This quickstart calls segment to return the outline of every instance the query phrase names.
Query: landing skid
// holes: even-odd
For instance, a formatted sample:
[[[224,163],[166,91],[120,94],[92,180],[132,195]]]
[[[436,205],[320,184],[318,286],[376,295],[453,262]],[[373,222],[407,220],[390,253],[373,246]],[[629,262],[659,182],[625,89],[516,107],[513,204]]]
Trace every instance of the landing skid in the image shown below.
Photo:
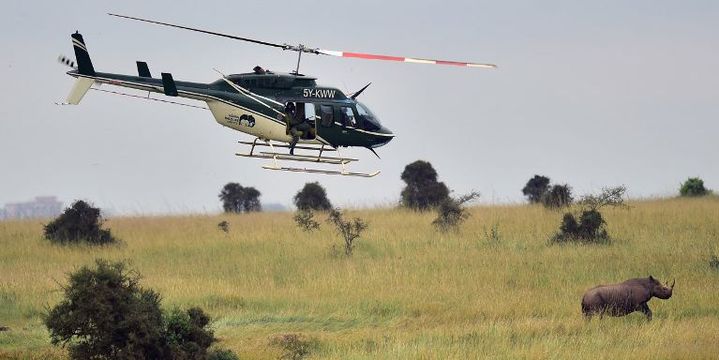
[[[328,175],[356,176],[359,177],[373,177],[379,174],[381,171],[376,171],[372,173],[351,172],[342,170],[343,171],[324,170],[320,169],[304,168],[282,167],[275,167],[266,165],[261,167],[268,170],[286,171],[289,172],[297,172],[312,173]]]
[[[327,145],[316,146],[308,145],[301,145],[295,146],[295,150],[300,150],[313,152],[317,152],[317,155],[296,154],[288,154],[276,152],[275,148],[289,148],[289,145],[282,143],[279,144],[264,140],[256,139],[253,141],[239,141],[238,143],[245,145],[249,145],[250,149],[248,153],[236,153],[237,156],[251,158],[264,159],[272,161],[272,165],[265,165],[261,167],[268,170],[292,172],[300,172],[317,174],[350,176],[363,177],[374,177],[381,172],[377,171],[369,173],[354,172],[346,170],[346,165],[350,163],[360,161],[356,158],[342,157],[339,153],[339,149],[331,147]],[[341,170],[330,170],[314,168],[305,168],[280,166],[279,161],[287,161],[310,162],[322,164],[340,165]],[[271,151],[258,151],[254,148],[258,146],[265,147],[269,147]],[[337,152],[338,156],[323,156],[323,152]]]

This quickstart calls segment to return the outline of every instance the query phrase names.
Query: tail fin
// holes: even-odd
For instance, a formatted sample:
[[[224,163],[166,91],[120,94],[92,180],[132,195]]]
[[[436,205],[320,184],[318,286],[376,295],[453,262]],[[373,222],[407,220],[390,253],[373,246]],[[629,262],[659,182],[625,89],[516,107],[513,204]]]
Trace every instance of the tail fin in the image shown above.
[[[95,71],[90,58],[89,54],[82,36],[79,32],[77,32],[71,35],[72,41],[77,63],[78,69],[78,73],[85,75],[93,76],[95,75]]]
[[[74,50],[76,58],[77,68],[77,73],[82,75],[91,76],[95,76],[96,74],[88,53],[87,49],[82,36],[79,32],[77,32],[71,35]],[[70,93],[67,98],[66,103],[75,105],[79,104],[83,97],[94,83],[94,79],[80,76],[77,79]]]

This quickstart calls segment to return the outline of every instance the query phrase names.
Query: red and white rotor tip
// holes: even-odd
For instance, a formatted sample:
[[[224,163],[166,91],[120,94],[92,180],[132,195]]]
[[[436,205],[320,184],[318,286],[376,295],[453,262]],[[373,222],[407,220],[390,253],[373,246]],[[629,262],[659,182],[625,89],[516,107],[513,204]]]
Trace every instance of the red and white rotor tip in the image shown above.
[[[487,68],[493,69],[498,67],[494,64],[464,62],[440,60],[393,56],[373,54],[349,52],[337,51],[331,50],[319,49],[316,51],[320,54],[340,57],[351,58],[392,61],[412,63],[427,64],[446,65],[466,67]]]

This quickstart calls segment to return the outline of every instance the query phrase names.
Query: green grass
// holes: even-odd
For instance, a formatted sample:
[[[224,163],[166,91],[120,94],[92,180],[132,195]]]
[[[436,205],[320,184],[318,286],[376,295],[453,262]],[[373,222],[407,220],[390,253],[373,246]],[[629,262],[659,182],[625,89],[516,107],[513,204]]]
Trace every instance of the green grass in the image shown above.
[[[709,197],[698,199],[675,199],[633,202],[631,209],[605,211],[612,245],[549,245],[548,240],[557,230],[562,214],[531,206],[492,206],[471,208],[472,216],[457,234],[439,235],[431,225],[434,215],[391,209],[353,211],[350,215],[365,218],[371,225],[359,241],[353,257],[347,258],[331,249],[343,245],[326,222],[320,231],[308,234],[296,228],[290,213],[113,219],[106,224],[124,243],[100,248],[81,246],[63,247],[51,245],[41,237],[43,223],[35,221],[0,222],[0,324],[12,330],[0,333],[0,358],[63,358],[65,350],[51,346],[41,318],[46,308],[59,302],[67,273],[100,258],[126,260],[143,275],[142,284],[162,293],[164,308],[200,306],[212,315],[220,346],[232,349],[243,358],[277,358],[283,351],[271,341],[281,334],[299,334],[312,342],[311,358],[333,359],[558,358],[715,358],[719,350],[719,272],[708,265],[712,254],[719,254],[719,198]],[[677,278],[674,297],[667,301],[652,299],[653,321],[648,323],[639,312],[626,317],[584,322],[580,312],[580,296],[588,287],[651,274],[662,280]],[[223,220],[230,222],[230,234],[219,231],[216,224]],[[498,239],[487,238],[493,226],[497,226]]]

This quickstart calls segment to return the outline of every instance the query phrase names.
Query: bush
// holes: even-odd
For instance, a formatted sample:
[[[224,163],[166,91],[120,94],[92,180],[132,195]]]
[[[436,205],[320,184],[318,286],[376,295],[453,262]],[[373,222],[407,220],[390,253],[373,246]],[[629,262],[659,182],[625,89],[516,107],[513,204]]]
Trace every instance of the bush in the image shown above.
[[[317,221],[314,220],[314,213],[310,210],[300,210],[295,214],[294,219],[297,225],[301,229],[306,232],[310,232],[314,230],[319,229],[320,225]]]
[[[271,339],[270,344],[279,347],[284,351],[280,358],[281,359],[300,360],[309,355],[312,349],[318,347],[317,340],[313,339],[306,339],[304,336],[296,334],[286,334],[282,335],[278,335]]]
[[[339,209],[332,209],[329,215],[328,222],[329,222],[335,225],[337,233],[342,236],[344,243],[345,255],[351,256],[355,245],[354,242],[368,226],[361,218],[355,218],[351,220],[344,220],[342,211]]]
[[[401,179],[406,183],[406,187],[402,190],[400,204],[411,209],[422,211],[428,210],[436,207],[449,198],[449,190],[445,184],[437,181],[437,173],[429,162],[419,160],[407,165],[401,175]]]
[[[488,244],[498,244],[500,243],[502,238],[500,234],[499,228],[499,224],[498,222],[493,224],[489,231],[488,232],[485,226],[484,231],[484,233],[485,239]]]
[[[481,195],[477,192],[473,192],[456,199],[449,197],[440,204],[437,208],[438,216],[432,223],[440,232],[456,231],[461,223],[465,221],[469,216],[469,214],[463,206],[464,203],[474,200]]]
[[[97,259],[95,269],[84,267],[69,275],[69,284],[63,288],[65,298],[50,311],[44,321],[50,333],[52,344],[68,346],[71,359],[205,359],[222,355],[217,352],[208,352],[208,348],[215,340],[213,332],[209,328],[210,318],[199,308],[192,308],[186,311],[176,309],[165,314],[160,310],[160,295],[152,290],[139,287],[139,274],[128,270],[124,263],[111,263]]]
[[[70,357],[74,359],[107,358],[166,358],[165,342],[162,334],[163,322],[159,294],[151,290],[141,288],[138,284],[139,275],[128,271],[123,263],[110,263],[98,259],[95,269],[84,267],[69,276],[69,285],[63,288],[65,297],[60,303],[50,310],[45,322],[50,334],[52,343],[69,347]]]
[[[109,229],[101,229],[103,221],[100,210],[81,200],[75,202],[59,216],[48,224],[44,226],[44,237],[52,242],[62,244],[84,242],[95,245],[99,245],[112,243],[116,241]]]
[[[689,178],[681,185],[680,190],[680,195],[686,197],[694,197],[707,195],[710,192],[705,188],[703,180],[697,177],[698,178]]]
[[[718,257],[715,255],[711,255],[710,259],[709,260],[709,267],[715,270],[719,270],[719,257]]]
[[[544,206],[551,209],[557,209],[571,205],[573,198],[571,192],[571,187],[567,184],[562,185],[555,185],[551,186],[547,192],[543,195],[541,201]]]
[[[581,213],[578,223],[573,213],[565,213],[560,228],[560,232],[553,238],[553,242],[560,243],[573,241],[602,243],[609,242],[609,238],[606,229],[604,228],[605,222],[600,212],[593,210],[586,210]]]
[[[228,221],[224,220],[217,224],[218,229],[223,232],[227,234],[230,230],[230,225]]]
[[[625,206],[623,197],[626,191],[624,186],[609,188],[604,188],[599,195],[587,195],[582,198],[579,203],[581,207],[578,216],[570,212],[564,213],[559,232],[550,240],[555,243],[573,242],[594,243],[610,243],[610,238],[605,228],[606,222],[599,210],[604,206],[621,207]]]
[[[332,209],[332,206],[327,196],[325,189],[317,182],[310,183],[306,183],[302,189],[294,196],[293,200],[296,207],[302,211],[306,210],[325,211]]]
[[[262,210],[259,198],[261,194],[259,191],[252,187],[244,187],[237,183],[229,183],[224,186],[219,195],[219,197],[223,204],[223,208],[225,212],[241,213],[242,212],[257,212]]]
[[[213,331],[208,328],[211,319],[199,307],[193,307],[184,312],[178,309],[174,309],[165,316],[165,338],[171,354],[177,359],[202,359],[207,357],[207,349],[215,340]]]
[[[545,194],[549,190],[549,186],[550,180],[548,177],[536,175],[529,180],[522,190],[522,192],[527,198],[530,203],[539,203],[542,199]]]
[[[223,349],[213,349],[208,352],[207,360],[239,360],[239,358],[236,354],[229,350]]]

